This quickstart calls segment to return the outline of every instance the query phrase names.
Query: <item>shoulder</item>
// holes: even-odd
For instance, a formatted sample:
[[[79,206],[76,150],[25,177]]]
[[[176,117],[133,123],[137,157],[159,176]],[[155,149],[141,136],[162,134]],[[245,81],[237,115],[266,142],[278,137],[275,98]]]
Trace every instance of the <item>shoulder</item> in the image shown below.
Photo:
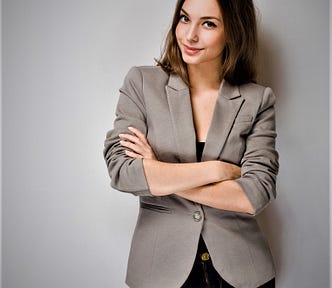
[[[275,97],[274,93],[270,87],[269,87],[254,83],[245,83],[247,84],[240,85],[239,88],[240,93],[242,97],[243,97],[248,101],[252,101],[261,103],[264,107],[266,104],[273,105],[275,102]]]
[[[239,88],[241,95],[248,97],[259,97],[264,94],[268,93],[268,94],[272,93],[273,95],[272,89],[269,87],[265,86],[255,83],[247,83],[239,86]]]
[[[167,82],[169,78],[169,74],[164,71],[160,66],[132,66],[126,76],[126,81],[133,83],[133,82],[138,84],[138,83],[142,84],[153,83],[157,84],[158,83],[167,83]]]
[[[142,103],[146,103],[149,99],[154,98],[158,95],[163,95],[165,88],[168,83],[170,76],[161,67],[157,66],[135,66],[130,69],[125,77],[122,87],[120,88],[120,92],[132,98],[139,99]]]

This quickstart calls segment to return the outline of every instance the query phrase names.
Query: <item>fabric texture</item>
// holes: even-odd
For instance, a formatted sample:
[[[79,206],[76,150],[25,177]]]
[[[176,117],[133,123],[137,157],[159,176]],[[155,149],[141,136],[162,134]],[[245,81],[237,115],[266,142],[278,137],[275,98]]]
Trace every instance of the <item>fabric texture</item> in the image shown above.
[[[106,136],[104,154],[111,180],[111,186],[117,190],[139,196],[140,209],[129,256],[126,283],[132,288],[179,288],[186,280],[194,263],[200,235],[203,237],[215,268],[225,281],[238,288],[255,288],[272,279],[275,274],[273,262],[269,248],[256,220],[252,215],[221,210],[194,203],[175,195],[156,197],[151,194],[146,180],[141,159],[132,159],[124,154],[124,150],[120,143],[119,133],[129,133],[127,128],[131,125],[144,133],[160,161],[180,163],[196,162],[196,142],[189,88],[179,76],[165,73],[160,67],[149,67],[133,67],[128,73],[120,90],[113,129],[108,132]],[[221,84],[211,124],[202,155],[202,161],[221,160],[242,166],[242,176],[237,180],[250,201],[255,211],[255,215],[261,212],[276,196],[275,186],[278,169],[278,154],[275,149],[275,96],[270,88],[251,83],[234,87],[224,80]]]
[[[207,248],[202,237],[200,237],[199,246],[198,244],[198,249],[193,267],[187,279],[181,288],[233,288],[235,287],[226,282],[218,273],[214,268],[211,259],[205,254],[209,255]],[[275,288],[275,278],[262,285],[256,288]]]

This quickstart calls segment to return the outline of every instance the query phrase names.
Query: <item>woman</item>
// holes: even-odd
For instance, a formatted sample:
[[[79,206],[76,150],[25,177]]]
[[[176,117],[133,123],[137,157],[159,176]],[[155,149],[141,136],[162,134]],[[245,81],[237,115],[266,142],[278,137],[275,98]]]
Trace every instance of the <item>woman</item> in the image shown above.
[[[278,169],[278,155],[275,149],[275,98],[270,88],[254,84],[257,43],[255,12],[252,0],[178,0],[172,26],[168,34],[163,54],[156,67],[135,67],[130,70],[121,89],[113,130],[109,131],[106,138],[104,154],[110,175],[112,188],[139,196],[140,210],[129,257],[126,283],[132,288],[239,287],[245,288],[274,287],[275,272],[270,251],[254,217],[264,209],[275,197],[275,186]]]

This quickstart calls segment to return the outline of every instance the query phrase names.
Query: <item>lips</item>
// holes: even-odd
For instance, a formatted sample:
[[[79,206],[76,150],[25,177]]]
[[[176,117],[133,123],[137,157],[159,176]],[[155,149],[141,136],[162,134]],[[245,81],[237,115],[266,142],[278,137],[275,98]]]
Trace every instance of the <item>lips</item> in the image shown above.
[[[183,44],[184,52],[188,55],[192,56],[197,54],[202,50],[201,48],[197,48],[185,45],[186,44]]]

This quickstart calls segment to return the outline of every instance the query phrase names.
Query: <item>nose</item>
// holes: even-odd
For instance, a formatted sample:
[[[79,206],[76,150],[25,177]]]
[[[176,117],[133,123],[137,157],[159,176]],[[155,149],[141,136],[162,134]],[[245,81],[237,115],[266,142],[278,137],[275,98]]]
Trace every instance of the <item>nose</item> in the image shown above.
[[[198,35],[198,30],[197,26],[192,24],[193,25],[188,25],[188,29],[186,34],[186,38],[188,42],[197,42],[199,38]]]

